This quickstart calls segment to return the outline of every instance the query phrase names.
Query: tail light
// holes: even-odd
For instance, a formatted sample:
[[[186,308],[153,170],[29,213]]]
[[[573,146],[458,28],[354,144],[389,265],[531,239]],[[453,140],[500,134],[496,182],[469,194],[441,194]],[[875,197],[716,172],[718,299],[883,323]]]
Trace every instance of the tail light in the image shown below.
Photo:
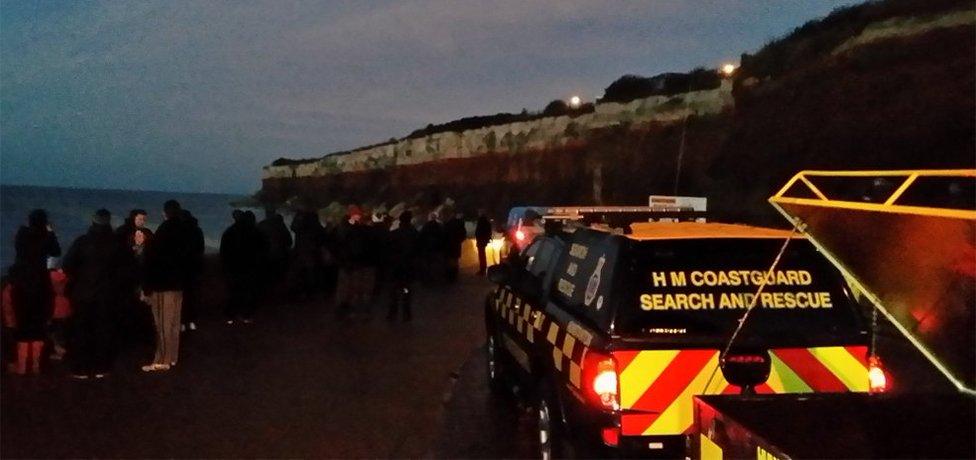
[[[868,373],[869,385],[869,389],[871,393],[883,393],[887,391],[888,387],[888,379],[880,360],[877,356],[871,356],[869,359]]]
[[[620,427],[608,427],[601,430],[602,440],[604,444],[611,447],[615,447],[619,445],[620,433]]]
[[[614,410],[619,409],[618,386],[618,378],[615,360],[611,356],[588,350],[584,356],[582,370],[582,384],[585,395],[590,402],[602,408]]]
[[[515,236],[516,240],[520,243],[524,241],[526,237],[526,234],[520,229],[515,231]]]

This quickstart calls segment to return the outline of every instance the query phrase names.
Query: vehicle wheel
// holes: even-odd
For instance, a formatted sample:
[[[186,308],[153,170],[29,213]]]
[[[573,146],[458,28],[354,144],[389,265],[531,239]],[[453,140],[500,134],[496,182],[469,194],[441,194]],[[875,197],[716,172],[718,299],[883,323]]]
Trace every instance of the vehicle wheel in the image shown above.
[[[504,368],[498,348],[498,345],[495,336],[491,334],[488,337],[486,347],[486,370],[489,387],[493,393],[500,394],[508,390],[505,379]]]
[[[572,456],[572,451],[565,438],[558,407],[552,394],[547,385],[540,385],[538,388],[535,408],[537,417],[537,437],[539,457],[545,460],[549,460],[557,458],[564,458]]]

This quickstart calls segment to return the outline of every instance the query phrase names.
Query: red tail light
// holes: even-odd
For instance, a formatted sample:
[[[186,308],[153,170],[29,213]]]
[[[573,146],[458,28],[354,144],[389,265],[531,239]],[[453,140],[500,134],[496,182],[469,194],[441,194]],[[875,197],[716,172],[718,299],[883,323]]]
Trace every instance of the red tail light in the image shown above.
[[[602,433],[602,439],[605,445],[615,447],[619,445],[620,432],[620,428],[616,427],[611,427],[607,428],[603,428]]]
[[[582,370],[582,384],[585,395],[593,404],[606,409],[615,410],[619,408],[618,387],[618,378],[615,360],[611,356],[588,350],[584,356]]]
[[[871,393],[883,393],[887,391],[888,387],[888,378],[881,363],[881,359],[876,356],[871,356],[869,359],[868,373],[869,385],[869,389]]]

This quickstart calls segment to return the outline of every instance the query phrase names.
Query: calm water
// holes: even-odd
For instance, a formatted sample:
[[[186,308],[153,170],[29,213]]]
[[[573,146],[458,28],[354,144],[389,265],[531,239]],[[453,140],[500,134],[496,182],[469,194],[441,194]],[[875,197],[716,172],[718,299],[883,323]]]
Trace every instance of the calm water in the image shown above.
[[[0,186],[0,266],[5,271],[14,258],[14,236],[19,227],[26,224],[27,215],[32,209],[39,208],[46,209],[65,252],[74,239],[86,232],[90,224],[90,216],[99,208],[104,207],[113,213],[113,226],[119,226],[132,208],[141,208],[148,211],[148,227],[154,231],[162,221],[162,204],[169,199],[177,199],[185,209],[190,210],[199,221],[205,235],[208,251],[216,251],[222,231],[232,223],[230,202],[241,197],[236,195],[113,190],[79,189],[25,186]],[[258,213],[259,220],[264,216]]]

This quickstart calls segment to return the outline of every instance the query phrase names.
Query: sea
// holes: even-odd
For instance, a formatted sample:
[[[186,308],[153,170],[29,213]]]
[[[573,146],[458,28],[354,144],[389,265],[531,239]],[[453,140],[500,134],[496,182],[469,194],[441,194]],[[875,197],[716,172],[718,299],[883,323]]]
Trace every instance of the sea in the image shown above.
[[[104,208],[111,211],[113,227],[121,225],[131,209],[145,209],[148,213],[148,227],[154,231],[163,220],[162,208],[165,201],[175,199],[198,219],[204,234],[208,252],[217,252],[221,234],[232,222],[232,202],[244,197],[239,195],[202,193],[184,193],[149,191],[89,189],[28,186],[0,185],[0,268],[5,273],[14,260],[14,239],[19,226],[26,225],[28,213],[34,209],[43,209],[47,211],[64,252],[76,238],[86,232],[91,222],[91,217],[97,209]],[[263,218],[263,213],[258,212],[258,219]]]

